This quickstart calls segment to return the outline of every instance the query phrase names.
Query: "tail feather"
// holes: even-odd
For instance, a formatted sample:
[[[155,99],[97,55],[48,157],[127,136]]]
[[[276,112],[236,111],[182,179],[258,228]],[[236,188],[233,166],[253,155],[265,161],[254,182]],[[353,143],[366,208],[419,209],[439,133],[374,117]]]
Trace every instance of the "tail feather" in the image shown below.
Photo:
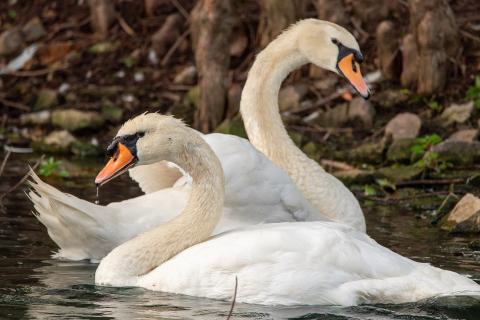
[[[100,259],[118,244],[115,240],[115,230],[111,230],[113,225],[104,220],[115,216],[115,209],[110,207],[100,206],[64,193],[45,183],[32,171],[30,174],[32,179],[29,183],[31,187],[28,196],[34,205],[35,215],[40,222],[47,228],[49,236],[60,248],[59,252],[54,256],[73,260],[92,259]]]

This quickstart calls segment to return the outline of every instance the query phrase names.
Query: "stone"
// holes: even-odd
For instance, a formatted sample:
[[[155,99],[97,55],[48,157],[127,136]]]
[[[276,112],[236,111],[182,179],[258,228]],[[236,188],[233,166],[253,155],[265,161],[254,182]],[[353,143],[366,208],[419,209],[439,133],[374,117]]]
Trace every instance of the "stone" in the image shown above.
[[[391,108],[402,104],[410,99],[411,91],[403,89],[399,90],[391,89],[381,90],[378,94],[375,94],[372,98],[376,102],[383,107],[387,108]]]
[[[447,127],[453,124],[460,124],[464,123],[469,120],[473,112],[474,108],[474,104],[473,100],[463,104],[453,104],[445,109],[442,113],[437,120],[442,127]]]
[[[197,71],[195,66],[191,65],[185,67],[176,74],[173,81],[176,84],[184,84],[191,85],[195,83],[197,78]]]
[[[401,48],[402,56],[402,70],[400,80],[403,87],[412,88],[416,86],[418,77],[418,61],[419,59],[418,48],[413,34],[407,34],[402,40]]]
[[[72,143],[71,148],[70,148],[72,153],[78,157],[83,158],[93,157],[97,157],[103,154],[105,152],[97,145],[95,145],[91,143],[82,141],[76,141]]]
[[[349,151],[347,155],[348,158],[357,162],[365,162],[370,164],[377,163],[381,163],[383,159],[383,153],[385,146],[381,143],[365,143]]]
[[[46,31],[41,21],[38,17],[34,17],[26,23],[22,29],[23,36],[26,42],[33,42],[40,39],[41,38],[46,35]]]
[[[382,21],[378,26],[376,32],[377,53],[378,63],[383,75],[386,80],[393,80],[397,79],[400,72],[398,68],[401,65],[398,63],[399,53],[399,40],[398,27],[395,26],[393,22],[388,20],[386,21]]]
[[[444,161],[460,165],[470,165],[480,160],[480,142],[476,141],[471,142],[459,140],[452,140],[448,139],[432,147],[430,151],[438,154],[438,159]]]
[[[30,113],[20,115],[20,122],[25,125],[46,125],[50,123],[51,115],[51,111],[47,110],[42,111]]]
[[[279,106],[280,112],[290,111],[298,108],[301,101],[304,97],[308,91],[308,86],[304,84],[297,84],[295,85],[289,85],[281,89],[279,95]]]
[[[403,181],[408,181],[413,179],[419,176],[423,172],[423,168],[419,166],[411,165],[406,166],[402,165],[392,165],[394,166],[380,168],[376,171],[376,175],[380,178],[386,178],[394,183],[397,183]]]
[[[22,33],[19,28],[14,28],[3,32],[0,36],[0,56],[6,56],[11,55],[20,51],[20,49],[24,46],[24,42]]]
[[[320,125],[324,127],[340,127],[348,122],[349,118],[348,117],[349,106],[348,103],[342,103],[337,105],[332,108],[330,108],[323,112],[320,112],[318,117],[315,121]]]
[[[398,139],[393,141],[389,147],[386,155],[388,160],[392,162],[407,162],[411,160],[412,154],[411,148],[415,142],[415,139],[409,138]]]
[[[358,120],[362,123],[364,127],[370,127],[373,125],[375,114],[375,110],[370,102],[360,97],[356,97],[350,101],[350,104],[348,112],[348,120],[354,122]]]
[[[444,230],[448,231],[452,233],[470,233],[474,232],[476,233],[480,232],[480,199],[472,194],[466,194],[456,205],[451,212],[440,221],[440,227]]]
[[[39,152],[54,153],[68,153],[70,145],[76,141],[75,137],[72,134],[65,130],[56,130],[47,135],[44,139],[32,143],[32,147],[35,151]]]
[[[70,109],[66,110],[57,110],[52,113],[52,125],[65,129],[69,131],[75,131],[83,129],[97,128],[103,125],[104,121],[103,117],[99,113],[91,111],[82,111],[74,109]]]
[[[101,113],[103,118],[113,123],[117,123],[122,120],[123,115],[123,111],[122,109],[111,104],[106,104],[102,106]]]
[[[419,134],[422,123],[421,119],[415,114],[406,112],[407,113],[401,113],[397,115],[387,123],[385,130],[385,134],[387,137],[390,136],[392,137],[393,141],[400,139],[411,138],[416,138]]]
[[[56,90],[48,89],[41,89],[38,94],[36,98],[36,100],[34,104],[34,108],[35,110],[39,110],[48,109],[58,105],[58,94]]]
[[[453,140],[471,142],[476,141],[476,140],[478,136],[478,130],[476,129],[462,129],[464,130],[459,130],[453,133],[447,140]]]

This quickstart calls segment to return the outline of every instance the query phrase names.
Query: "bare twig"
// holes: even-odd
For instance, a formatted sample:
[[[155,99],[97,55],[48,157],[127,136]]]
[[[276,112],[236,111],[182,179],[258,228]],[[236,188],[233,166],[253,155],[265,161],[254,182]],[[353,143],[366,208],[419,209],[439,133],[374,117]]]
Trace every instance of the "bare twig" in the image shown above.
[[[165,55],[161,62],[162,67],[163,66],[167,65],[171,57],[176,50],[180,45],[185,38],[190,34],[190,29],[187,29],[175,42],[170,48]]]
[[[323,159],[321,162],[322,166],[326,166],[329,167],[343,171],[349,171],[354,170],[356,169],[352,166],[344,162],[336,161],[335,160]]]
[[[8,107],[13,108],[24,111],[30,111],[30,109],[28,106],[21,103],[16,102],[5,99],[0,97],[0,103]]]
[[[461,35],[463,35],[463,36],[479,43],[480,43],[480,37],[477,36],[465,30],[460,30]]]
[[[233,298],[232,303],[230,308],[229,313],[226,319],[226,320],[230,320],[230,319],[232,315],[236,300],[238,284],[238,279],[236,275],[235,280],[235,285]]]
[[[58,71],[67,69],[69,67],[63,66],[61,67],[56,67],[27,71],[19,71],[13,72],[10,74],[19,77],[31,77],[42,76]]]
[[[0,167],[0,176],[2,175],[6,164],[11,154],[11,151],[7,151],[7,152],[4,158]]]
[[[189,19],[189,15],[185,8],[176,0],[170,0],[170,1],[176,8],[184,18],[188,21]]]
[[[30,169],[17,183],[10,188],[4,193],[0,195],[0,203],[2,202],[5,197],[6,196],[10,193],[17,189],[20,186],[27,180],[30,175]],[[35,170],[40,164],[44,157],[44,155],[43,154],[31,168],[31,170]]]
[[[458,184],[462,184],[466,182],[466,178],[453,178],[451,179],[439,179],[431,180],[425,179],[406,181],[401,181],[396,183],[397,186],[407,186],[428,185],[439,185]]]
[[[119,13],[117,13],[116,15],[117,21],[118,19],[119,24],[124,31],[130,36],[134,36],[136,34],[134,30],[133,30]]]

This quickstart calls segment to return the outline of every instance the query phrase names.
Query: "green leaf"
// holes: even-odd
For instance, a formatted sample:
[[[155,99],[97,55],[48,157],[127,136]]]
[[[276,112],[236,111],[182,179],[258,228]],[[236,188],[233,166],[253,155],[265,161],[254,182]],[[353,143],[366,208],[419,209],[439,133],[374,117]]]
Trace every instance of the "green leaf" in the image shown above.
[[[367,196],[375,196],[377,193],[374,187],[370,185],[365,185],[364,188],[364,195]]]

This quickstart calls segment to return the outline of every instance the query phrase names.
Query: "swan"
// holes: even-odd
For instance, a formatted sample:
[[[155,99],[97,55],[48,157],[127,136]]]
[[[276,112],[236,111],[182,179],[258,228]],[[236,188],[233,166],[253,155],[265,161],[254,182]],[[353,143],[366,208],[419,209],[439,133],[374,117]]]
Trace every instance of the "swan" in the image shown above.
[[[316,209],[331,220],[343,223],[364,231],[366,227],[363,212],[357,200],[348,188],[334,176],[326,172],[318,163],[311,159],[296,146],[289,136],[281,120],[278,105],[278,93],[282,82],[290,72],[307,63],[312,63],[319,67],[344,76],[362,97],[368,98],[370,94],[369,89],[362,77],[359,64],[363,59],[359,46],[352,34],[342,27],[330,22],[314,19],[307,19],[299,22],[285,31],[273,41],[259,54],[250,70],[241,96],[240,109],[247,134],[251,143],[277,165],[288,173],[300,190]]]
[[[312,62],[331,71],[337,68],[365,98],[369,93],[361,76],[358,63],[353,61],[354,54],[356,61],[361,61],[361,55],[354,37],[344,29],[336,25],[313,19],[306,19],[294,25],[275,40],[258,56],[249,75],[242,99],[242,115],[254,146],[266,154],[277,166],[270,162],[246,140],[231,135],[215,134],[201,135],[220,159],[226,176],[226,198],[224,204],[224,216],[216,228],[215,233],[242,226],[266,222],[318,220],[329,219],[346,224],[365,232],[365,220],[357,200],[343,184],[296,148],[287,136],[279,115],[276,101],[281,80],[276,68],[285,69],[284,59],[288,60],[287,66],[292,70],[292,58],[284,54],[285,50],[299,52]],[[189,176],[176,166],[165,161],[128,169],[130,175],[146,194],[139,197],[103,206],[99,206],[63,193],[42,181],[33,173],[32,191],[28,194],[34,205],[37,219],[47,227],[50,237],[60,248],[54,257],[75,260],[88,259],[97,260],[106,255],[110,250],[140,233],[177,215],[185,204],[191,188]],[[258,95],[258,86],[273,93],[274,98]],[[266,152],[264,147],[270,143],[278,147],[278,154]],[[299,191],[308,179],[312,184],[304,195]],[[323,36],[309,45],[298,46],[316,36]],[[306,170],[316,177],[315,181],[301,173]],[[152,214],[160,203],[163,215]],[[293,163],[288,167],[283,159],[289,157]],[[263,80],[269,80],[270,86],[264,87]],[[294,181],[282,170],[278,166],[287,171]],[[262,120],[253,122],[255,116]],[[287,153],[292,151],[293,158]],[[111,225],[117,226],[112,231]]]
[[[183,175],[170,187],[161,186],[166,181],[173,182],[181,171],[178,167],[163,161],[157,166],[149,165],[147,170],[136,170],[143,167],[133,168],[134,175],[160,174],[159,183],[145,178],[141,185],[144,190],[156,190],[141,196],[105,205],[98,205],[63,192],[44,182],[32,171],[31,191],[27,195],[33,203],[35,217],[47,228],[49,236],[60,249],[52,257],[71,260],[80,260],[87,259],[96,261],[102,258],[115,247],[141,233],[174,217],[184,208],[191,190],[191,178],[187,175]],[[247,140],[239,137],[222,134],[203,135],[195,132],[211,146],[221,160],[226,179],[226,194],[222,219],[214,231],[215,234],[229,229],[253,224],[286,221],[323,219],[303,196],[288,175],[265,157],[262,153],[253,148]]]
[[[110,150],[112,157],[96,178],[97,183],[107,181],[123,172],[125,167],[146,165],[159,161],[172,162],[185,170],[192,178],[192,187],[188,201],[181,213],[169,221],[141,234],[117,247],[102,259],[95,273],[96,285],[122,287],[131,286],[160,291],[219,299],[229,299],[232,294],[236,276],[238,280],[237,302],[273,305],[354,305],[364,303],[396,303],[411,302],[439,295],[466,294],[480,294],[480,286],[464,276],[405,258],[378,244],[365,233],[343,224],[329,221],[287,222],[255,225],[235,229],[209,237],[222,217],[224,193],[224,177],[221,163],[209,145],[194,131],[175,118],[158,114],[145,114],[129,120],[120,129],[116,136],[131,142],[127,145],[115,139]]]

